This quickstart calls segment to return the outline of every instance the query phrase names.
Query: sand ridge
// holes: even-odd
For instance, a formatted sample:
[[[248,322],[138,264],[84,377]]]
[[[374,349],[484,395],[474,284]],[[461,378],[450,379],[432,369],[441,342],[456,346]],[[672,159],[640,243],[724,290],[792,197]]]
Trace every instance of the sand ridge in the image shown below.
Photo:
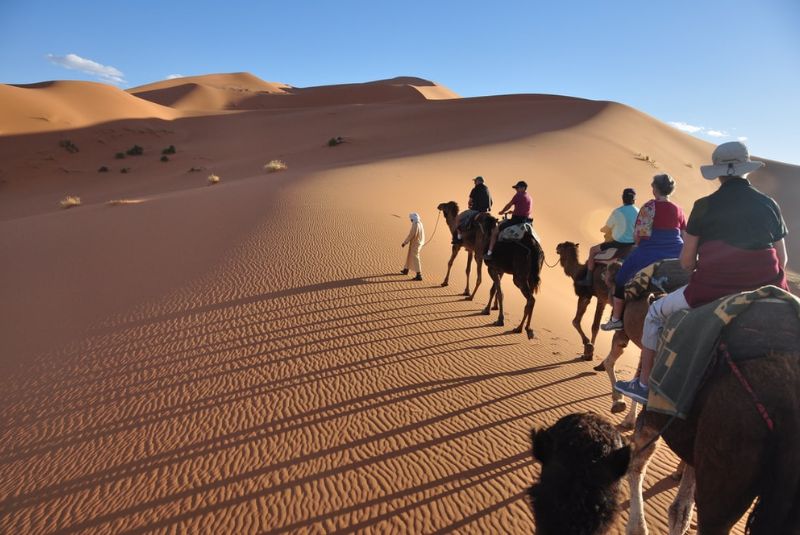
[[[497,328],[480,312],[489,294],[486,279],[475,303],[463,301],[464,253],[455,263],[449,288],[440,288],[450,250],[449,234],[434,207],[450,199],[464,204],[474,175],[485,175],[498,208],[512,196],[511,184],[522,177],[531,184],[535,222],[550,264],[558,242],[569,239],[589,247],[625,186],[634,185],[645,201],[651,175],[668,170],[679,181],[675,199],[685,208],[715,187],[698,175],[712,147],[621,104],[543,95],[518,95],[469,99],[377,101],[234,113],[185,114],[169,118],[117,120],[76,130],[4,136],[0,145],[0,247],[10,253],[0,267],[0,333],[5,349],[0,358],[0,532],[150,532],[157,531],[277,533],[531,533],[534,524],[523,494],[538,470],[529,454],[528,431],[576,410],[593,410],[610,417],[608,378],[576,358],[582,347],[570,324],[576,300],[562,270],[546,268],[533,317],[536,340],[507,333],[521,316],[522,298],[506,279],[508,328]],[[666,531],[666,510],[677,489],[667,477],[677,462],[663,447],[647,473],[646,510],[652,531]],[[420,212],[430,241],[422,251],[424,282],[412,282],[400,274],[409,211]],[[756,179],[777,192],[788,222],[794,221],[796,168],[771,161]],[[96,167],[118,148],[136,143],[146,148],[130,174],[96,174]],[[82,196],[83,205],[66,212],[56,202],[68,192]],[[273,157],[287,161],[288,170],[267,174],[261,167]],[[74,155],[58,149],[58,141],[68,135],[82,150]],[[636,355],[629,349],[622,360],[622,375],[632,374]],[[159,162],[160,149],[172,143],[179,149],[170,162]],[[325,142],[329,136],[344,135],[344,144],[329,148]],[[610,336],[599,336],[598,355],[607,352]],[[111,207],[107,201],[126,198],[144,201]],[[206,176],[213,170],[222,180],[208,188]],[[432,87],[403,78],[397,83]]]

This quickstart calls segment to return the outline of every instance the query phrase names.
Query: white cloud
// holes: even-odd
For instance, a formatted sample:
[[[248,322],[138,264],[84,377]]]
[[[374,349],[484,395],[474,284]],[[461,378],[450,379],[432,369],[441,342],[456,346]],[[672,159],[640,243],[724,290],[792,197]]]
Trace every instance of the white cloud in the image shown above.
[[[668,123],[679,130],[684,131],[690,133],[695,133],[703,131],[705,129],[701,126],[697,126],[689,124],[684,122],[678,121],[672,121]]]
[[[719,138],[728,137],[728,134],[725,132],[717,130],[712,130],[710,129],[705,132],[708,136]]]
[[[110,66],[106,66],[92,60],[81,57],[71,53],[64,56],[49,54],[45,57],[52,63],[63,67],[99,77],[104,82],[115,84],[121,84],[125,82],[123,73],[114,67]]]
[[[168,80],[170,80],[178,78],[182,78],[185,76],[181,74],[170,74],[165,78]]]
[[[737,138],[738,141],[743,142],[748,140],[748,137],[744,136],[741,136]]]

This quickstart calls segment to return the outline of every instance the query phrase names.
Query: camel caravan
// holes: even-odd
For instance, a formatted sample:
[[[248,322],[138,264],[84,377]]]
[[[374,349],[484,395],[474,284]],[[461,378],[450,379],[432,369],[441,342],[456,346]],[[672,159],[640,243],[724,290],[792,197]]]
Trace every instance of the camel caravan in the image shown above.
[[[747,148],[739,141],[717,146],[710,165],[700,166],[703,178],[720,181],[717,191],[696,201],[689,217],[670,198],[676,183],[669,174],[656,175],[651,182],[653,198],[636,209],[634,189],[623,190],[623,204],[612,212],[603,230],[607,240],[590,248],[587,262],[581,262],[578,242],[559,242],[555,251],[564,274],[572,279],[577,301],[573,324],[583,344],[582,358],[592,362],[599,329],[613,333],[610,352],[593,370],[607,372],[611,385],[611,414],[627,411],[626,397],[631,400],[630,410],[617,429],[596,413],[566,415],[550,429],[532,432],[532,454],[542,464],[539,480],[528,493],[539,534],[596,534],[608,532],[619,510],[619,481],[627,472],[631,495],[627,534],[648,534],[643,507],[643,478],[660,437],[681,460],[679,491],[667,515],[671,534],[686,533],[696,506],[698,534],[728,533],[748,509],[747,532],[753,534],[800,534],[800,301],[788,291],[785,273],[787,255],[783,237],[788,233],[777,202],[752,187],[746,176],[764,164],[750,159]],[[463,293],[469,301],[476,297],[484,262],[492,282],[484,315],[498,309],[497,327],[504,325],[502,277],[508,273],[526,300],[521,323],[513,331],[534,338],[531,322],[545,254],[532,226],[531,199],[523,180],[514,185],[517,194],[500,211],[501,221],[490,214],[492,202],[482,177],[476,177],[467,211],[451,200],[438,206],[452,232],[452,252],[442,286],[448,286],[451,267],[461,248],[467,249],[467,283]],[[614,364],[631,341],[642,351],[635,376],[629,381],[618,380]],[[589,337],[580,324],[593,298],[596,303]],[[628,445],[617,430],[635,429]],[[476,283],[470,291],[471,264],[476,263]],[[606,305],[612,305],[611,318],[600,324]]]

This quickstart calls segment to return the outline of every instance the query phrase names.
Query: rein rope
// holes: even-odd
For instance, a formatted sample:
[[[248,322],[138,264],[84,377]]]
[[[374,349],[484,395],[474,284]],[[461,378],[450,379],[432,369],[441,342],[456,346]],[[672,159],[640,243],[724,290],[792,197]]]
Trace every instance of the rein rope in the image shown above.
[[[544,252],[545,251],[542,251],[544,262],[545,265],[549,268],[553,268],[558,266],[559,264],[559,260],[556,260],[554,264],[552,265],[548,264],[546,260],[546,256]]]
[[[428,243],[432,241],[435,235],[438,228],[439,221],[441,217],[442,213],[439,209],[437,218],[434,229],[430,237],[425,242],[420,249],[423,249],[426,245],[427,247]]]

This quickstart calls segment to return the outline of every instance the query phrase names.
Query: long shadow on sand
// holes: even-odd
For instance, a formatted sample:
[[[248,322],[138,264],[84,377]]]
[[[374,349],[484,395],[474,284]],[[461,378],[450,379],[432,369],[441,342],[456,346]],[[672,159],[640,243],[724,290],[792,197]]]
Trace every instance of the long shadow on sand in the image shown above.
[[[22,514],[40,507],[57,510],[65,503],[81,502],[102,489],[119,488],[129,482],[180,471],[201,461],[260,448],[286,437],[312,435],[333,424],[411,410],[417,405],[438,408],[426,417],[388,429],[330,443],[284,459],[265,457],[260,465],[249,463],[233,473],[206,474],[194,483],[152,491],[151,496],[94,505],[95,512],[38,526],[43,530],[70,533],[88,529],[139,525],[134,531],[158,529],[301,487],[323,485],[332,480],[463,440],[522,425],[533,416],[559,409],[559,404],[543,405],[532,411],[511,410],[510,415],[460,429],[465,418],[478,418],[486,411],[506,412],[534,394],[587,377],[590,373],[564,374],[571,363],[556,362],[486,373],[467,374],[464,365],[486,351],[518,351],[529,343],[486,326],[467,303],[438,288],[412,286],[396,277],[369,276],[224,301],[169,314],[157,313],[96,332],[71,358],[89,373],[63,376],[46,391],[26,389],[3,412],[4,429],[17,429],[1,447],[0,475],[9,478],[14,467],[67,457],[131,436],[147,436],[213,415],[260,407],[255,417],[221,428],[205,437],[182,439],[152,447],[152,453],[125,456],[105,465],[24,486],[0,501],[6,527],[14,530]],[[365,529],[386,520],[388,515],[425,507],[530,467],[526,454],[515,453],[497,461],[458,467],[412,486],[390,487],[335,511],[308,511],[308,517],[268,527],[276,533],[379,506],[389,510],[356,524]],[[344,380],[358,387],[329,399],[322,395],[284,414],[273,412],[267,400],[326,390]],[[204,506],[204,496],[241,483],[257,488]],[[390,388],[375,388],[363,379],[388,374],[398,378]],[[204,337],[194,346],[192,336],[179,326],[188,318]],[[286,321],[285,331],[279,337],[251,331],[266,321],[271,334]],[[171,507],[187,498],[199,505],[176,515]],[[431,380],[409,381],[408,370],[428,370]],[[459,408],[442,405],[442,397],[475,401]],[[125,329],[137,333],[136,343],[117,342]],[[316,307],[327,315],[322,320],[300,310]],[[361,452],[348,462],[329,461],[349,452]],[[410,507],[403,500],[419,493],[426,496]],[[386,450],[399,437],[407,437],[406,444]],[[602,398],[604,394],[574,400],[580,403]],[[220,343],[212,337],[223,333],[231,339]],[[381,283],[383,291],[359,291]],[[541,374],[555,374],[551,380],[536,379]],[[173,513],[156,512],[166,505]],[[280,481],[264,485],[263,478]]]

